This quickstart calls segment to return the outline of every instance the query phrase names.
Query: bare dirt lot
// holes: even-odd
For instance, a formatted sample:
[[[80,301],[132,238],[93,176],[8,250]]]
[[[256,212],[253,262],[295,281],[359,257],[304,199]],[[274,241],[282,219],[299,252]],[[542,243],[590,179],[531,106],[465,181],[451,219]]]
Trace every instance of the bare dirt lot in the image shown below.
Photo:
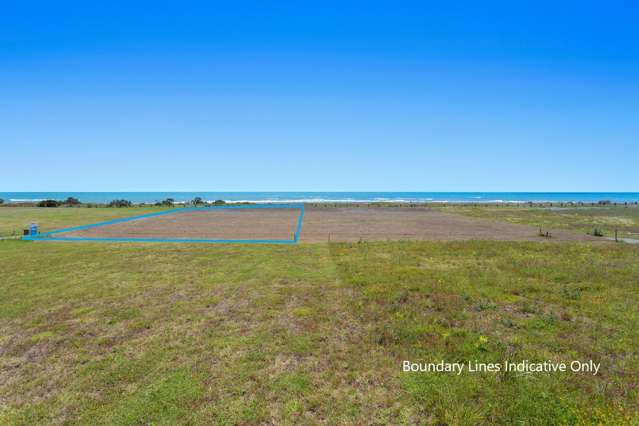
[[[66,237],[97,238],[158,238],[209,239],[272,239],[293,240],[296,228],[300,209],[266,208],[258,209],[218,209],[187,211],[158,216],[154,216],[130,221],[59,234],[54,236]]]
[[[504,223],[442,212],[434,209],[403,207],[307,207],[300,237],[301,242],[400,240],[462,240],[477,239],[502,240],[563,241],[567,240],[600,241],[594,237],[583,234],[557,230],[550,230],[552,238],[539,237],[537,228],[518,224]],[[297,209],[263,209],[225,209],[205,211],[193,211],[153,217],[61,234],[66,237],[148,238],[229,239],[293,239],[299,213]]]
[[[363,207],[359,208],[307,208],[301,235],[300,241],[314,242],[327,240],[338,241],[413,240],[462,240],[477,239],[500,240],[526,240],[545,241],[549,239],[538,236],[538,229],[529,226],[497,222],[441,212],[433,209],[404,207]],[[572,240],[595,241],[596,237],[563,231],[551,230],[552,240]]]

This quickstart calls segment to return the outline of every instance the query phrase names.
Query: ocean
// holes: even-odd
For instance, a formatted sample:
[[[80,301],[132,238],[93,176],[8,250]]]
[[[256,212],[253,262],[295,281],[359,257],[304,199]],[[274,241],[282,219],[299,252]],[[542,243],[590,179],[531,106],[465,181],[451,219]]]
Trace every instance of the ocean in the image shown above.
[[[430,202],[453,203],[485,203],[574,202],[595,203],[602,200],[608,200],[612,202],[639,202],[639,192],[209,192],[201,191],[199,192],[0,192],[0,198],[7,202],[15,203],[40,201],[46,199],[64,200],[69,197],[74,197],[85,203],[106,203],[115,199],[125,199],[137,204],[154,203],[170,197],[179,203],[189,201],[196,197],[200,197],[206,201],[223,200],[227,202],[280,203],[362,203],[385,202],[424,203]]]

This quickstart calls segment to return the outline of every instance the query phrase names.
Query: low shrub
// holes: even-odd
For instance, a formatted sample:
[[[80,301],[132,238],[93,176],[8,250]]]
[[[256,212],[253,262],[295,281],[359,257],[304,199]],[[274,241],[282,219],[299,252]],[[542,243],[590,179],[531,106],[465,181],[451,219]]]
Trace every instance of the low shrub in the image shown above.
[[[115,207],[119,208],[124,207],[130,207],[134,204],[131,201],[123,199],[119,199],[121,200],[114,200],[110,202],[107,206],[110,207]]]
[[[73,197],[69,197],[65,200],[64,204],[72,206],[80,205],[81,203],[79,199]]]
[[[47,200],[42,200],[37,203],[37,207],[57,207],[62,203],[56,200],[49,199]]]

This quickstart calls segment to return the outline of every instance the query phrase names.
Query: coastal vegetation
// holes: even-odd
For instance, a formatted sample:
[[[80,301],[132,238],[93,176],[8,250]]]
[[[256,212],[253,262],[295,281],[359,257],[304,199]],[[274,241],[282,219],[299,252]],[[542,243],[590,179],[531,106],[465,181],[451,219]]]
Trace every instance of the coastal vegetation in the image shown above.
[[[110,202],[107,206],[108,207],[115,207],[119,208],[128,207],[132,207],[133,203],[130,201],[123,199],[117,199],[119,200],[114,200]]]
[[[163,206],[170,207],[174,206],[175,202],[176,201],[172,198],[166,198],[166,199],[160,202],[160,201],[155,203],[156,206]]]
[[[289,424],[336,423],[521,424],[636,424],[638,418],[639,325],[639,250],[631,245],[571,243],[497,242],[432,242],[324,243],[289,246],[255,245],[113,244],[0,241],[0,394],[0,424]],[[522,374],[512,372],[447,374],[401,372],[403,362],[550,362],[593,361],[602,365],[599,374],[565,372]],[[50,209],[60,211],[115,212],[119,209]]]
[[[37,207],[43,207],[50,208],[54,207],[54,208],[59,206],[63,203],[61,202],[56,200],[50,199],[46,199],[48,200],[42,200],[37,203]]]
[[[74,197],[68,197],[63,203],[69,206],[77,206],[81,204],[80,200]]]
[[[196,197],[188,202],[179,202],[172,198],[167,198],[161,201],[157,201],[153,203],[133,203],[132,201],[124,199],[115,199],[106,203],[83,203],[80,199],[73,197],[69,197],[64,200],[49,199],[37,201],[23,201],[6,204],[3,207],[44,207],[48,208],[57,207],[87,207],[91,208],[100,207],[104,207],[127,208],[135,206],[147,206],[152,205],[160,207],[169,207],[177,205],[181,205],[192,204],[193,206],[212,205],[222,205],[227,203],[223,200],[205,201],[200,197]],[[4,204],[4,199],[0,199],[0,205]],[[251,203],[243,202],[241,204],[249,204]]]

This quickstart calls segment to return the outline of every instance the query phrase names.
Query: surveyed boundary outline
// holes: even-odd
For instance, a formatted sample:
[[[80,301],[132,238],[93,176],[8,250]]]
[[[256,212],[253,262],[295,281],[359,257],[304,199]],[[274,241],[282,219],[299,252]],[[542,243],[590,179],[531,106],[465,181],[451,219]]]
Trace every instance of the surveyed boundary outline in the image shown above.
[[[164,242],[187,243],[254,243],[277,244],[295,244],[298,242],[304,216],[304,204],[265,204],[263,205],[242,205],[195,207],[177,208],[164,211],[122,218],[85,225],[72,227],[51,231],[36,235],[23,236],[22,239],[32,241],[94,241],[117,242]],[[131,221],[137,220],[145,218],[194,211],[199,211],[219,209],[268,209],[300,209],[300,212],[294,234],[293,239],[210,239],[158,238],[94,237],[73,237],[57,236],[60,234]]]

